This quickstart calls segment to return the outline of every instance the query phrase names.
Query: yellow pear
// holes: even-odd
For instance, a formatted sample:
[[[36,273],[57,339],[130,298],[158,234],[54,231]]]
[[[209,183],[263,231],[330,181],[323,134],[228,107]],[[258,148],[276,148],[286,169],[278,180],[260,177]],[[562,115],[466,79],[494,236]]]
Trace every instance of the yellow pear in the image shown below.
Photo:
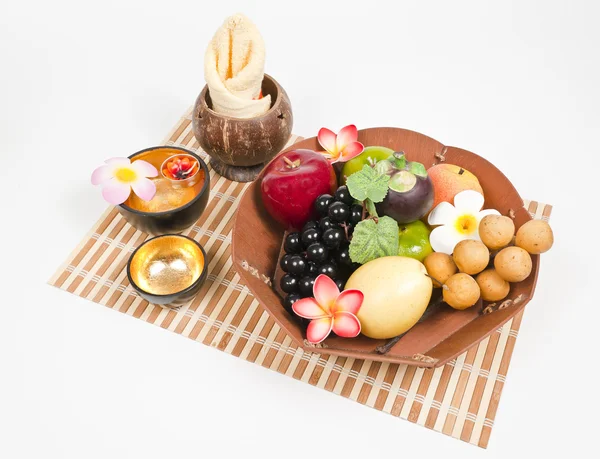
[[[347,281],[344,289],[357,289],[362,291],[364,295],[364,301],[357,315],[361,323],[362,333],[370,338],[381,339],[388,339],[403,333],[415,325],[427,308],[432,292],[432,281],[427,275],[427,270],[421,262],[412,258],[397,256],[380,257],[367,263],[355,271]]]

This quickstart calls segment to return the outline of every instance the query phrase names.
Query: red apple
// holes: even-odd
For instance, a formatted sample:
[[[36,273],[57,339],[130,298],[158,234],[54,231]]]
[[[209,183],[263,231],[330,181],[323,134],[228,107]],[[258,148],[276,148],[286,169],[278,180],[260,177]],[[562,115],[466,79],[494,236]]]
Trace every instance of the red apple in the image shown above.
[[[333,168],[329,162],[322,154],[307,149],[298,149],[281,154],[265,167],[261,184],[261,189],[263,204],[270,215],[288,229],[299,229],[315,214],[314,203],[317,197],[323,194],[333,194],[337,186],[336,176]]]

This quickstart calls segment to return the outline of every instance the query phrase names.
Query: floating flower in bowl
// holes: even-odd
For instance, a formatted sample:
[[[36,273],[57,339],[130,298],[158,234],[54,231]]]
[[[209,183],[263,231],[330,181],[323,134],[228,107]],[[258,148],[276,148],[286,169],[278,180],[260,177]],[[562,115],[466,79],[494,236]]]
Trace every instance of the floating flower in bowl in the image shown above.
[[[177,154],[166,159],[161,166],[161,173],[166,179],[170,180],[174,188],[192,187],[197,181],[197,174],[200,168],[198,161],[193,156],[185,154]]]
[[[106,160],[104,165],[98,167],[92,174],[91,181],[93,185],[98,185],[102,186],[102,194],[105,200],[111,204],[115,205],[119,205],[125,202],[131,194],[131,190],[142,199],[150,202],[156,193],[156,186],[149,178],[156,177],[159,173],[153,165],[143,160],[136,160],[132,162],[129,158],[116,157]]]

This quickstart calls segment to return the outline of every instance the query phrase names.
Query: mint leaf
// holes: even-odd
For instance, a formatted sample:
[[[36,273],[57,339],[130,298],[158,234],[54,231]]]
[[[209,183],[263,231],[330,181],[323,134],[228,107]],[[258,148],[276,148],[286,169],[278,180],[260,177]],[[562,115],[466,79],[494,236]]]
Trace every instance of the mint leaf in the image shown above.
[[[377,223],[372,219],[364,220],[357,224],[353,233],[349,249],[350,258],[353,262],[363,264],[374,259],[385,256],[393,256],[398,255],[399,245],[399,228],[397,222],[389,217],[385,216],[378,219]]]
[[[378,174],[373,168],[368,165],[364,165],[362,169],[348,177],[346,184],[351,195],[355,200],[363,201],[368,198],[372,200],[375,203],[383,201],[388,191],[389,176]]]

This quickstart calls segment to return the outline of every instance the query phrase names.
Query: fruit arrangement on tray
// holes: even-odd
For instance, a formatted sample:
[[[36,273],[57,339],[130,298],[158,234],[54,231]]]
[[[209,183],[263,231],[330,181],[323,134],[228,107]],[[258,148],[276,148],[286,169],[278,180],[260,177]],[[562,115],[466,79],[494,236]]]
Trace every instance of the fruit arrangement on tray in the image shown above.
[[[505,176],[486,160],[459,148],[447,147],[424,135],[398,128],[377,128],[360,131],[352,124],[335,133],[323,127],[316,137],[302,141],[275,157],[290,137],[293,120],[290,102],[283,88],[264,72],[264,43],[254,24],[241,14],[228,17],[210,42],[204,59],[207,84],[196,101],[192,118],[193,130],[214,171],[236,181],[252,181],[238,206],[233,233],[233,260],[246,285],[298,345],[332,354],[430,366],[443,364],[488,335],[522,308],[533,295],[541,254],[551,248],[554,234],[546,221],[532,221],[515,189]],[[92,184],[102,186],[102,194],[136,229],[158,236],[139,247],[128,262],[128,277],[135,290],[148,301],[169,306],[181,305],[196,295],[209,271],[202,246],[178,234],[197,222],[206,207],[211,188],[208,165],[194,152],[174,147],[154,147],[124,158],[110,158],[92,173]]]
[[[502,321],[512,316],[532,296],[538,264],[538,255],[550,249],[553,242],[552,230],[546,221],[532,220],[522,207],[522,202],[512,186],[504,191],[484,186],[494,184],[499,187],[511,183],[485,160],[463,150],[467,160],[453,163],[435,150],[427,152],[427,146],[405,141],[407,149],[398,148],[406,134],[423,137],[433,145],[440,144],[420,134],[388,128],[364,130],[381,143],[361,143],[355,126],[349,125],[336,134],[323,127],[316,139],[309,139],[277,156],[266,166],[246,199],[252,203],[249,210],[239,213],[234,232],[234,258],[250,275],[244,275],[251,289],[287,331],[300,332],[305,347],[318,346],[321,352],[345,355],[396,361],[416,360],[429,366],[441,364],[466,346],[484,338],[495,321],[475,320],[491,312],[500,315],[503,309],[514,310],[498,319]],[[272,232],[267,248],[255,239],[254,250],[265,250],[269,267],[262,280],[279,298],[277,304],[255,282],[259,269],[252,263],[253,255],[237,243],[240,220],[246,221],[253,210],[266,226],[281,225]],[[469,327],[473,327],[467,340],[462,335],[459,345],[436,358],[423,355],[427,351],[440,351],[460,334],[469,333]],[[428,153],[435,164],[426,166],[422,158]],[[492,168],[503,180],[488,179]],[[487,179],[483,185],[477,175],[478,168]],[[393,355],[392,349],[413,354]],[[394,136],[372,135],[386,131]],[[516,201],[520,207],[506,207]],[[307,143],[318,147],[305,148]]]

